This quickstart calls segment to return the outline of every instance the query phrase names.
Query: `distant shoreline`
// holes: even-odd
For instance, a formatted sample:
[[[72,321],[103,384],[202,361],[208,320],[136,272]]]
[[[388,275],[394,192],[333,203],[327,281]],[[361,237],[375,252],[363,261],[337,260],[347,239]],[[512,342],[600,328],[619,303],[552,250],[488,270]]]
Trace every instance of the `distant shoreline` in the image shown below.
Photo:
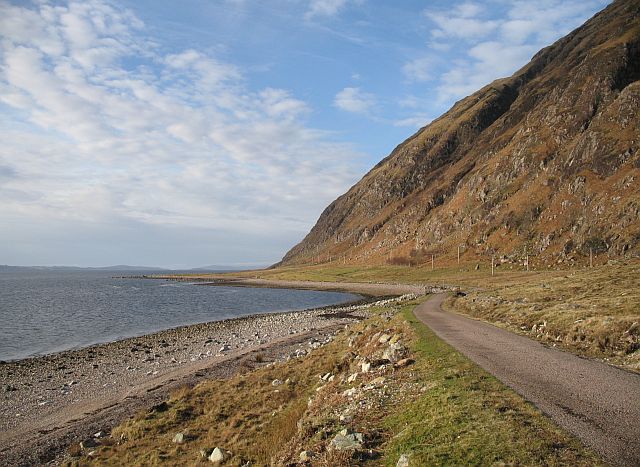
[[[229,277],[214,277],[202,274],[187,275],[183,274],[153,274],[155,275],[125,276],[131,278],[140,278],[158,280],[201,283],[201,285],[241,287],[273,288],[342,292],[347,293],[354,293],[368,297],[395,296],[412,293],[421,294],[425,293],[425,286],[399,283],[353,282],[308,281],[292,280],[274,280],[253,278]]]

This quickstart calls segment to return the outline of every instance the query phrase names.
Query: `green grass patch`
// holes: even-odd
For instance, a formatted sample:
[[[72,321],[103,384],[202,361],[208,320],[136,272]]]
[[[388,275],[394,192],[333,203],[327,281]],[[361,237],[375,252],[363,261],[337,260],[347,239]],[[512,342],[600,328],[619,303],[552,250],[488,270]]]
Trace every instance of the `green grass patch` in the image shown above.
[[[411,465],[587,465],[603,465],[602,460],[578,441],[556,426],[532,405],[437,337],[413,316],[413,305],[402,310],[404,318],[410,323],[417,337],[412,346],[418,359],[414,368],[416,381],[423,384],[422,394],[388,416],[384,422],[385,428],[395,434],[386,445],[384,458],[387,465],[394,465],[403,453],[410,454]]]

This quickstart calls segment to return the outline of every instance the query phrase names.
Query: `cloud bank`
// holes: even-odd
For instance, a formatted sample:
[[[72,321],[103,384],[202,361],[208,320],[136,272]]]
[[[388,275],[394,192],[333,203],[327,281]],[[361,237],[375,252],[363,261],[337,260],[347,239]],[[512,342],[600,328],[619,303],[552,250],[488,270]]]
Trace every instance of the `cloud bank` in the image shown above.
[[[194,264],[233,260],[227,253],[233,249],[237,260],[251,261],[257,237],[272,248],[266,261],[274,259],[305,233],[323,207],[356,180],[360,168],[353,166],[360,156],[348,145],[335,141],[334,135],[305,125],[305,117],[312,109],[285,89],[268,88],[250,92],[242,70],[221,58],[199,50],[166,50],[146,32],[145,25],[130,11],[99,0],[64,4],[39,2],[24,7],[0,1],[0,106],[3,143],[0,152],[0,215],[6,227],[0,233],[6,263],[19,256],[17,251],[33,249],[39,237],[34,233],[48,225],[55,226],[56,237],[86,241],[82,235],[94,235],[97,227],[126,243],[137,233],[165,239],[164,249],[173,243],[166,232],[196,230],[203,243],[208,235],[219,244],[210,253],[221,257],[204,257]],[[330,13],[334,7],[317,4],[316,11]],[[64,258],[44,254],[53,262],[64,262]],[[244,250],[238,243],[243,237],[248,244]],[[114,263],[128,258],[113,258]]]

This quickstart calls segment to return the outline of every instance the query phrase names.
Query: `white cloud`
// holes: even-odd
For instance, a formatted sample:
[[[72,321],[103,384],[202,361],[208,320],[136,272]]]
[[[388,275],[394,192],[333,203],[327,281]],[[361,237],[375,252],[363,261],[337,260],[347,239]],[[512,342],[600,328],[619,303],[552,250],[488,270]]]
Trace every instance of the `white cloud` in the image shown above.
[[[433,119],[423,114],[413,116],[398,120],[393,123],[395,127],[407,127],[417,129],[425,126],[430,123]]]
[[[309,9],[306,15],[308,19],[316,16],[331,16],[335,15],[339,11],[346,5],[348,0],[311,0],[309,5]]]
[[[526,63],[539,50],[586,21],[593,11],[607,3],[600,0],[542,0],[538,2],[517,0],[503,3],[506,11],[490,11],[475,3],[465,3],[452,7],[449,12],[425,10],[424,15],[436,26],[431,35],[434,40],[430,49],[439,51],[447,44],[457,56],[446,70],[440,72],[436,98],[440,104],[448,103],[470,94],[496,79],[510,75]]]
[[[470,2],[466,2],[459,5],[456,5],[454,10],[459,17],[466,18],[472,18],[477,16],[482,13],[483,7],[475,3]]]
[[[0,154],[0,217],[21,226],[45,222],[68,226],[69,231],[88,222],[113,226],[142,225],[147,229],[176,227],[231,232],[230,238],[258,231],[269,237],[284,231],[304,234],[323,207],[357,179],[360,168],[355,165],[360,156],[348,145],[333,141],[333,135],[306,126],[303,118],[310,108],[283,89],[267,88],[255,91],[248,89],[241,69],[205,52],[192,49],[169,54],[161,51],[145,33],[143,24],[129,12],[96,0],[53,6],[45,2],[36,3],[33,9],[0,4],[0,102],[4,103],[0,125],[4,145]],[[21,234],[14,228],[16,238],[1,237],[3,244],[11,245]]]
[[[421,57],[408,62],[402,67],[403,74],[411,81],[420,82],[428,81],[434,78],[432,72],[433,64],[433,60],[429,57]]]
[[[334,16],[344,9],[350,2],[360,6],[365,0],[310,0],[309,7],[305,16],[306,19],[311,19],[315,17],[329,17]]]
[[[338,108],[345,111],[353,113],[366,114],[370,113],[373,109],[375,105],[375,97],[371,94],[364,92],[359,87],[347,87],[336,94],[334,101],[334,105]]]
[[[438,40],[451,38],[469,40],[485,37],[497,29],[499,25],[499,21],[489,19],[477,18],[483,13],[483,8],[476,4],[470,3],[464,3],[447,12],[443,11],[424,10],[424,15],[432,21],[437,27],[431,31],[432,37]]]

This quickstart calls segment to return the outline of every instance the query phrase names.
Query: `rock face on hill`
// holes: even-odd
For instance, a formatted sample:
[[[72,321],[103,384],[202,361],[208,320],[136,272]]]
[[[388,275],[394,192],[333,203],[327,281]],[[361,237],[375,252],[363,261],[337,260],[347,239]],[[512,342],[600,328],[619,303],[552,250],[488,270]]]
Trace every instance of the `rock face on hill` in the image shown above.
[[[536,54],[528,64],[508,78],[497,80],[459,102],[446,113],[398,146],[347,192],[328,206],[306,238],[287,253],[281,264],[296,264],[328,261],[376,263],[429,260],[433,254],[454,260],[459,247],[464,259],[492,255],[517,261],[527,253],[542,263],[580,261],[594,251],[600,258],[639,255],[640,235],[640,0],[618,0],[573,32]]]

